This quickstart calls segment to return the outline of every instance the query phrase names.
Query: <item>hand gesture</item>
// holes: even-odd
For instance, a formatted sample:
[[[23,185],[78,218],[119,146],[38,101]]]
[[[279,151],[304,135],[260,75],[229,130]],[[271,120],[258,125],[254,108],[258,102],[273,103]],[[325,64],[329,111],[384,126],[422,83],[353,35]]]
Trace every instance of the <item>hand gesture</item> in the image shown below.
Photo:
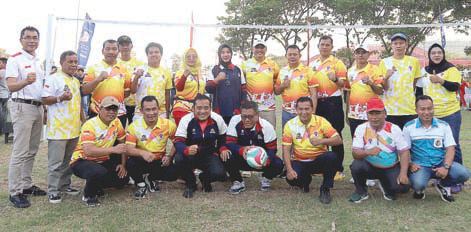
[[[126,154],[126,144],[122,143],[120,144],[119,144],[113,147],[114,150],[113,153],[118,154]]]
[[[433,84],[434,83],[442,84],[442,81],[444,81],[443,79],[436,75],[435,70],[433,70],[433,74],[434,75],[430,76],[430,80]]]
[[[162,160],[162,165],[160,166],[164,167],[169,166],[172,161],[172,157],[171,157],[167,155],[163,157]]]
[[[72,98],[72,94],[69,89],[68,91],[67,89],[67,91],[63,93],[60,97],[60,100],[63,101],[70,101]]]
[[[155,156],[152,153],[148,152],[143,152],[141,155],[141,156],[144,160],[148,162],[152,162],[153,161]]]
[[[309,140],[312,145],[315,146],[322,145],[322,140],[318,138],[315,136],[310,136]]]
[[[116,168],[117,174],[119,178],[124,178],[127,174],[127,172],[124,165],[120,164],[116,166]]]
[[[371,81],[371,79],[369,75],[365,75],[367,76],[363,76],[361,79],[364,84],[368,84],[369,85]]]
[[[190,69],[185,69],[183,75],[186,77],[188,77],[191,73]]]
[[[449,170],[443,167],[440,167],[432,169],[432,171],[436,172],[435,174],[438,178],[445,179],[447,177],[448,173]]]
[[[334,72],[329,72],[327,75],[330,81],[335,82],[337,78],[336,77]]]
[[[394,74],[396,70],[394,66],[393,69],[388,69],[386,75],[386,79],[388,79]]]
[[[218,82],[222,80],[226,79],[226,76],[225,72],[220,72],[217,76],[215,80],[215,82]]]
[[[313,66],[312,69],[313,72],[317,72],[317,67],[315,66]]]
[[[409,184],[409,179],[407,175],[408,174],[399,174],[399,176],[397,178],[397,183],[400,184],[406,185]]]
[[[143,76],[144,72],[144,70],[142,69],[138,69],[135,73],[135,78],[139,79],[139,78]]]
[[[188,154],[191,155],[195,155],[197,153],[198,149],[198,145],[192,145],[188,147]]]
[[[378,156],[381,151],[381,148],[377,147],[372,147],[374,148],[368,149],[366,151],[367,155],[370,156]]]
[[[36,76],[37,76],[35,72],[31,72],[27,74],[27,78],[26,79],[27,85],[33,84],[36,80]]]
[[[244,159],[247,160],[247,154],[249,150],[255,147],[256,146],[252,145],[250,146],[246,146],[244,147],[243,154],[242,154]]]
[[[290,87],[290,81],[292,81],[288,78],[287,78],[285,79],[284,79],[283,83],[281,85],[284,89],[285,87],[285,89]]]
[[[420,165],[414,163],[410,163],[409,168],[409,169],[411,172],[415,172],[419,170],[420,169]]]
[[[287,172],[287,176],[288,180],[292,180],[297,178],[297,173],[292,169],[288,169]]]
[[[102,71],[98,77],[99,78],[97,78],[99,82],[100,82],[106,79],[107,77],[108,79],[108,73],[106,71]]]
[[[226,162],[229,158],[231,154],[232,154],[230,150],[225,150],[221,152],[220,156],[223,162]]]

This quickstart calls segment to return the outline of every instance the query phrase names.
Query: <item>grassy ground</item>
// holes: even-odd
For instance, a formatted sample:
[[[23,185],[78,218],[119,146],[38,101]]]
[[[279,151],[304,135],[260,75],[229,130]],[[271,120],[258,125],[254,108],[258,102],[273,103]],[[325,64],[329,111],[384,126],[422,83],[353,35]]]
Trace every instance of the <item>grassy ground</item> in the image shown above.
[[[189,201],[181,196],[183,187],[177,183],[165,183],[161,185],[161,192],[149,194],[146,199],[139,201],[131,199],[135,188],[127,188],[123,190],[109,190],[101,200],[102,204],[99,208],[89,208],[80,200],[81,196],[65,196],[61,204],[49,204],[46,197],[31,197],[32,207],[25,209],[17,209],[8,205],[8,165],[12,147],[11,143],[7,145],[3,144],[3,137],[0,138],[0,231],[76,231],[80,230],[91,231],[237,231],[405,231],[467,231],[471,226],[471,195],[469,189],[454,197],[458,200],[452,204],[443,202],[433,188],[426,189],[426,198],[421,201],[412,199],[412,193],[399,196],[397,201],[391,202],[384,200],[378,187],[370,188],[370,199],[359,204],[350,203],[346,200],[355,188],[347,182],[350,177],[348,166],[351,162],[351,140],[347,126],[343,132],[345,140],[346,154],[345,164],[347,177],[347,181],[336,183],[332,191],[333,201],[331,205],[323,205],[318,201],[320,178],[315,176],[310,193],[304,194],[289,187],[285,180],[277,178],[272,182],[273,190],[267,193],[259,191],[258,173],[246,180],[247,192],[234,196],[226,193],[232,184],[228,182],[213,184],[215,192],[209,193],[196,192],[195,197]],[[45,190],[47,186],[47,144],[42,144],[33,171],[33,182]],[[471,167],[471,158],[466,153],[471,150],[471,112],[463,111],[463,123],[461,131],[461,143],[466,167]],[[73,185],[81,188],[84,184],[83,180],[73,177]]]

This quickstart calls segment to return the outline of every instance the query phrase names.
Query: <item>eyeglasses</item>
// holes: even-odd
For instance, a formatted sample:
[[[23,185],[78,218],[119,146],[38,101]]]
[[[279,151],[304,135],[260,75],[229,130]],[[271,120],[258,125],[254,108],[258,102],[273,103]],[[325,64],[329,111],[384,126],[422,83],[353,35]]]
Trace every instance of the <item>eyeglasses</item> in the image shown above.
[[[251,120],[256,116],[254,115],[241,115],[241,118],[244,120],[248,119]]]
[[[28,36],[26,37],[21,38],[24,40],[31,41],[38,41],[39,39],[39,37],[35,36],[34,37]]]

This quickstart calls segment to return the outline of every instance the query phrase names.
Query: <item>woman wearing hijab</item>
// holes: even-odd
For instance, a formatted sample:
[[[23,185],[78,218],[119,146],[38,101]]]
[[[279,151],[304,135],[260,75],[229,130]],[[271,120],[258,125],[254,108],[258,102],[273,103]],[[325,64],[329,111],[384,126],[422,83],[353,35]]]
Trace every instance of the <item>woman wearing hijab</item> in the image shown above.
[[[178,127],[181,118],[185,115],[191,112],[193,104],[193,100],[198,93],[204,94],[205,86],[205,81],[202,75],[201,70],[201,62],[199,58],[198,54],[195,49],[191,48],[184,51],[183,58],[183,64],[181,69],[176,73],[175,78],[175,86],[176,90],[175,101],[173,109],[173,116]]]
[[[239,67],[234,65],[231,61],[233,53],[232,52],[232,48],[226,44],[222,44],[218,49],[218,54],[219,64],[214,66],[211,73],[208,78],[206,89],[207,92],[213,94],[213,111],[221,115],[227,125],[230,121],[233,115],[240,114],[240,108],[242,104],[246,99],[246,87],[245,80],[243,73]]]
[[[433,100],[434,104],[434,116],[446,122],[450,125],[456,145],[455,148],[455,152],[454,161],[462,164],[462,154],[459,143],[459,136],[462,118],[461,116],[459,100],[458,102],[455,92],[459,90],[462,77],[460,73],[456,67],[445,59],[445,50],[440,45],[435,43],[428,49],[429,65],[422,69],[422,78],[418,81],[417,86],[423,88],[423,94],[430,96]],[[451,189],[454,193],[460,192],[460,187],[456,186]]]

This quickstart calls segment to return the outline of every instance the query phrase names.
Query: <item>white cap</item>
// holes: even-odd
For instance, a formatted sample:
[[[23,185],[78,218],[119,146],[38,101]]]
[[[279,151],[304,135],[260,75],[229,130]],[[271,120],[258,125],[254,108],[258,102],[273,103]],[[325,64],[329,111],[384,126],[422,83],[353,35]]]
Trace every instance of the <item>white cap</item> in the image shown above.
[[[265,46],[266,48],[266,42],[264,40],[258,39],[254,41],[253,47],[256,47],[257,45],[261,45],[260,44]]]
[[[367,46],[362,44],[363,45],[358,46],[354,51],[359,50],[357,49],[362,49],[366,51],[366,52],[370,52],[370,51]]]

